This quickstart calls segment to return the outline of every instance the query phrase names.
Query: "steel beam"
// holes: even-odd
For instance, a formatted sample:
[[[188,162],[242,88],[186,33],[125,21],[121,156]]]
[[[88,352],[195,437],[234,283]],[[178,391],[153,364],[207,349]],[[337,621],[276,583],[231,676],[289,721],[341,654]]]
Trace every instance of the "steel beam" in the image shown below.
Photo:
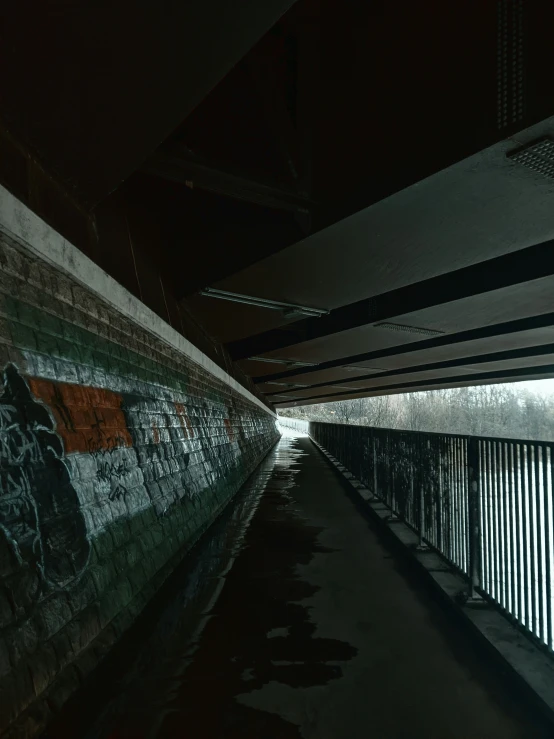
[[[554,326],[554,313],[548,313],[489,326],[446,335],[417,342],[413,342],[383,349],[339,358],[311,366],[302,367],[268,375],[260,376],[253,378],[256,385],[272,380],[278,380],[289,377],[297,376],[358,363],[430,349],[490,338],[543,328],[549,328]]]
[[[304,403],[309,401],[318,402],[344,399],[344,396],[361,395],[375,391],[382,393],[389,391],[415,391],[419,388],[430,388],[435,386],[450,385],[460,382],[473,385],[480,381],[495,382],[501,382],[505,380],[522,380],[529,376],[542,375],[554,376],[554,364],[531,367],[526,367],[507,370],[500,370],[482,373],[475,373],[428,380],[421,380],[413,382],[397,383],[383,386],[359,388],[337,393],[293,398],[297,401]],[[275,405],[289,404],[289,400],[277,401],[270,401]]]
[[[254,179],[207,162],[183,146],[177,146],[170,149],[160,150],[143,165],[142,170],[150,174],[198,189],[271,208],[309,215],[314,204],[310,199],[294,190],[275,183]]]
[[[328,316],[317,320],[307,319],[227,344],[227,348],[235,361],[291,346],[424,309],[542,278],[554,274],[554,239],[502,256],[372,297],[332,310]]]
[[[424,371],[432,371],[449,368],[493,362],[542,356],[554,353],[554,344],[547,344],[539,346],[522,348],[460,358],[438,362],[417,365],[362,375],[350,378],[346,378],[303,386],[304,389],[313,389],[332,386],[342,386],[361,381],[412,374]],[[261,385],[263,377],[256,380]],[[352,392],[357,391],[354,386]],[[270,395],[276,393],[264,393]]]

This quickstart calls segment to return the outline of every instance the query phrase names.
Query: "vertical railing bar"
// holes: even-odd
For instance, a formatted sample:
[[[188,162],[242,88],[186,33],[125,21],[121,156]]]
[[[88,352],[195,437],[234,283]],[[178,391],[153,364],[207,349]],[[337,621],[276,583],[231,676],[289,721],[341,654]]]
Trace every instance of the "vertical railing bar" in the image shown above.
[[[448,534],[448,548],[450,561],[454,562],[455,540],[455,533],[453,525],[453,521],[452,500],[447,473],[449,465],[448,458],[448,439],[442,436],[441,441],[441,463],[440,467],[441,481],[440,492],[444,507],[448,502],[449,519],[448,526],[443,528],[443,538],[446,531]]]
[[[547,622],[546,626],[547,632],[547,645],[551,650],[554,646],[553,642],[552,605],[552,556],[553,552],[552,531],[552,516],[554,487],[552,477],[552,466],[554,461],[552,452],[553,448],[549,447],[545,450],[545,459],[543,459],[543,491],[545,507],[545,562],[546,566],[545,577],[545,585],[546,609]]]
[[[435,487],[433,499],[433,515],[436,525],[435,538],[436,546],[439,551],[442,551],[442,504],[441,500],[442,490],[441,474],[442,470],[441,458],[440,439],[436,439],[434,444],[436,454],[435,461],[436,463],[434,479]]]
[[[417,531],[416,521],[417,523],[416,497],[420,493],[416,493],[417,487],[417,470],[419,462],[419,437],[416,436],[412,441],[412,525]]]
[[[497,442],[497,471],[498,495],[497,499],[498,513],[499,539],[499,550],[498,554],[499,560],[499,568],[498,572],[499,580],[499,602],[502,608],[506,609],[505,588],[506,583],[505,562],[505,531],[504,508],[504,481],[503,477],[504,469],[504,444],[501,442]]]
[[[453,442],[454,462],[453,475],[454,483],[456,490],[457,529],[458,533],[458,567],[463,571],[463,549],[462,526],[462,497],[460,487],[460,464],[459,443],[459,439],[454,439]]]
[[[460,509],[460,566],[467,575],[465,545],[465,530],[466,512],[465,508],[466,496],[465,494],[466,490],[464,483],[463,474],[464,457],[463,452],[463,439],[456,439],[456,449],[458,460],[456,466],[456,478],[458,481],[458,497]]]
[[[504,562],[504,548],[505,546],[504,533],[504,459],[503,450],[504,444],[501,442],[496,442],[496,503],[498,527],[498,601],[502,608],[506,608],[506,602],[504,593],[505,587]]]
[[[526,445],[523,443],[519,445],[520,453],[520,464],[519,471],[520,489],[521,529],[521,562],[523,586],[522,591],[522,595],[524,619],[523,623],[528,630],[530,624],[529,583],[528,552],[527,510],[526,455]]]
[[[390,467],[390,483],[391,485],[393,505],[391,506],[393,513],[399,514],[398,500],[397,479],[397,462],[399,455],[398,453],[399,441],[396,435],[392,434],[389,437],[389,458],[388,462]]]
[[[363,475],[363,479],[361,481],[368,490],[371,488],[369,481],[370,481],[370,452],[371,428],[365,427],[363,435],[363,454],[364,454],[361,474]]]
[[[443,440],[443,458],[442,473],[443,485],[442,483],[443,499],[448,501],[450,510],[450,523],[449,530],[450,534],[449,551],[449,558],[456,565],[457,541],[455,520],[454,499],[454,493],[450,471],[452,467],[451,441],[447,436]]]
[[[524,608],[524,590],[525,586],[523,560],[522,553],[522,502],[521,479],[521,451],[520,444],[516,444],[514,450],[514,497],[516,549],[517,589],[517,616],[519,621],[523,624],[525,615]]]
[[[495,470],[496,492],[495,498],[496,502],[497,546],[497,601],[502,608],[505,608],[503,590],[504,592],[504,581],[503,570],[504,566],[503,551],[504,547],[503,534],[503,510],[502,459],[502,450],[503,444],[496,440],[495,447],[495,452],[496,456],[495,463]]]
[[[452,528],[454,531],[455,546],[454,551],[454,561],[457,567],[460,567],[460,521],[458,499],[458,491],[456,483],[456,447],[454,439],[448,438],[449,455],[448,476],[450,491],[450,497],[452,501],[452,511],[453,515],[452,522]]]
[[[434,504],[443,514],[440,519],[440,526],[437,532],[437,540],[440,551],[446,552],[449,551],[451,536],[451,514],[449,502],[444,494],[443,468],[444,466],[444,437],[441,436],[437,441],[437,449],[438,453],[437,460],[437,479],[436,496],[434,499]]]
[[[529,534],[527,484],[527,451],[526,444],[521,444],[521,489],[522,529],[522,559],[524,575],[524,605],[526,617],[525,625],[527,629],[531,630],[531,613],[530,590]]]
[[[456,544],[455,559],[455,563],[459,568],[461,557],[460,548],[461,540],[460,542],[459,511],[459,504],[457,482],[457,467],[456,446],[453,438],[449,438],[450,456],[449,475],[451,494],[452,499],[453,497],[455,517],[454,525]]]
[[[534,477],[534,449],[533,445],[529,444],[527,453],[528,491],[529,529],[530,536],[529,541],[530,580],[531,612],[532,616],[531,629],[534,634],[537,634],[537,615],[536,578],[536,542],[535,519],[535,500]]]
[[[503,443],[497,441],[496,446],[496,485],[497,489],[496,498],[497,522],[498,539],[497,542],[498,549],[497,556],[498,570],[497,568],[498,601],[502,608],[505,608],[504,587],[504,537],[503,504]]]
[[[488,584],[487,566],[488,558],[488,541],[487,518],[487,508],[486,493],[487,489],[486,480],[485,447],[486,441],[480,440],[478,445],[479,459],[479,471],[480,473],[478,482],[480,494],[481,528],[483,542],[482,547],[481,576],[481,584],[484,590],[489,591]],[[471,474],[470,455],[471,438],[468,444],[468,474]]]
[[[515,528],[516,514],[515,515],[514,478],[514,444],[510,442],[507,448],[508,453],[506,462],[507,468],[508,490],[508,518],[510,529],[510,546],[509,550],[510,568],[510,611],[513,616],[516,616],[517,608],[517,569],[515,556],[516,552]]]
[[[492,497],[493,499],[492,476],[492,442],[486,441],[487,451],[487,468],[486,472],[487,476],[487,523],[489,536],[488,541],[489,546],[488,553],[488,593],[494,597],[494,544],[493,517],[492,512],[493,508]]]
[[[387,501],[392,513],[394,511],[394,492],[392,486],[391,456],[391,441],[390,432],[387,432],[385,446],[385,459],[383,475],[386,480],[387,490]]]
[[[466,557],[466,535],[467,513],[466,509],[467,497],[467,487],[465,477],[465,471],[466,459],[464,445],[464,441],[461,437],[457,442],[458,450],[458,473],[460,497],[461,535],[461,549],[462,555],[461,564],[463,572],[467,574],[468,572]]]
[[[415,439],[410,435],[407,439],[406,443],[407,445],[407,454],[408,462],[407,467],[408,471],[407,488],[409,491],[405,513],[407,519],[412,526],[414,522],[413,511],[415,485],[413,469],[414,471],[415,453]]]
[[[379,497],[377,491],[377,453],[376,448],[377,450],[377,442],[375,433],[373,430],[372,437],[373,463],[373,494],[375,497]]]
[[[466,558],[467,567],[469,571],[469,567],[469,500],[466,494],[465,509],[465,523],[466,521],[465,532]],[[467,438],[463,440],[464,458],[464,472],[465,480],[464,489],[467,489],[467,484],[469,477],[468,452],[469,443]],[[481,513],[480,514],[480,519],[479,523],[480,529],[480,551],[482,551],[483,543],[483,533]],[[481,493],[479,499],[479,512],[481,509]],[[480,489],[480,481],[479,483],[479,491]]]
[[[536,538],[537,560],[537,581],[535,591],[538,596],[538,601],[537,605],[538,615],[537,633],[541,641],[544,641],[545,635],[544,600],[544,589],[543,546],[542,542],[543,534],[542,497],[541,492],[542,474],[541,476],[542,446],[536,443],[534,446],[534,466],[535,470],[534,489],[534,493],[536,516]]]
[[[468,464],[468,470],[466,494],[468,501],[469,551],[470,560],[468,569],[469,579],[469,598],[475,600],[480,597],[478,589],[483,584],[480,576],[481,570],[482,534],[481,497],[482,493],[480,483],[481,478],[480,469],[480,444],[478,438],[469,439],[467,460]]]
[[[435,527],[436,523],[431,517],[435,492],[434,484],[435,484],[434,468],[436,461],[433,447],[434,439],[427,437],[425,443],[425,457],[427,472],[427,483],[425,489],[425,506],[424,510],[426,534],[426,538],[435,546],[437,545],[435,533]]]
[[[457,522],[456,499],[456,494],[452,472],[454,463],[453,456],[452,440],[448,437],[446,441],[448,452],[447,458],[446,475],[447,482],[446,487],[451,505],[452,513],[451,523],[453,535],[452,536],[452,560],[457,566],[458,560],[458,539]]]
[[[499,601],[498,594],[498,556],[499,550],[497,510],[497,501],[498,497],[497,484],[497,441],[491,442],[491,487],[492,491],[491,502],[492,524],[493,534],[493,560],[492,595],[497,602]]]
[[[437,547],[437,539],[435,533],[437,522],[433,520],[431,516],[434,503],[436,475],[435,477],[436,458],[434,446],[437,440],[427,437],[426,444],[426,462],[428,473],[428,485],[426,486],[425,507],[425,525],[427,533],[426,537],[433,545]]]
[[[464,573],[468,573],[467,561],[466,538],[467,514],[467,489],[465,477],[466,464],[465,447],[464,440],[460,437],[457,441],[458,459],[458,486],[460,506],[460,524],[461,546],[461,568]]]
[[[494,468],[495,490],[496,540],[496,569],[497,602],[503,607],[503,543],[502,516],[502,506],[501,453],[502,444],[496,440],[495,445],[495,464]]]
[[[512,606],[511,599],[511,579],[512,573],[510,565],[510,547],[511,543],[509,534],[510,520],[508,508],[509,485],[508,482],[508,445],[506,442],[502,444],[503,449],[502,454],[502,476],[503,498],[503,515],[504,537],[504,602],[506,610],[511,613]]]
[[[425,543],[425,502],[426,492],[428,489],[428,481],[425,476],[423,466],[424,456],[424,451],[426,444],[425,440],[421,436],[418,445],[418,455],[419,459],[418,464],[419,469],[418,490],[419,495],[418,500],[419,512],[418,510],[419,524],[419,545],[422,549]]]
[[[483,587],[489,594],[490,590],[490,585],[488,568],[489,558],[490,533],[488,526],[488,488],[486,458],[486,448],[487,442],[481,439],[479,446],[480,456],[480,480],[479,480],[481,491],[481,513],[483,521],[483,535],[484,541],[483,543],[482,582]]]
[[[457,565],[458,553],[458,545],[456,527],[456,500],[451,472],[453,463],[452,460],[452,450],[451,439],[445,438],[446,452],[446,459],[445,476],[446,480],[444,488],[445,490],[445,495],[448,500],[448,504],[450,523],[449,528],[452,533],[450,538],[452,542],[450,548],[452,561]]]

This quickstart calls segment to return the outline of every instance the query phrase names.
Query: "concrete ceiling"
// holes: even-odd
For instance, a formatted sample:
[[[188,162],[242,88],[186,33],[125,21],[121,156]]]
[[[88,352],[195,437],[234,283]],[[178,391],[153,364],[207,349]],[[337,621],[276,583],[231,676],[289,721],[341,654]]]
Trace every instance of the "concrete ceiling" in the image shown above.
[[[194,1],[169,7],[123,2],[103,11],[79,1],[61,9],[43,2],[29,24],[24,3],[8,4],[0,13],[1,61],[8,70],[0,103],[0,148],[3,152],[0,175],[27,193],[31,206],[65,224],[64,236],[72,241],[72,206],[57,201],[50,183],[60,184],[90,220],[80,237],[100,265],[174,325],[190,325],[227,363],[233,360],[271,401],[283,405],[463,384],[552,376],[554,335],[554,176],[529,169],[511,158],[514,151],[544,137],[553,137],[554,49],[549,41],[554,6],[526,3],[353,0],[338,5],[334,0]],[[319,318],[206,297],[205,287],[327,311]],[[35,155],[44,173],[35,173]]]
[[[554,238],[554,220],[551,215],[554,191],[554,181],[510,161],[505,155],[521,144],[554,132],[554,119],[550,119],[450,167],[343,220],[256,264],[212,285],[215,288],[253,296],[329,310],[530,246]],[[218,329],[211,325],[210,316],[223,327],[221,337],[226,343],[259,332],[265,318],[265,330],[287,322],[277,311],[250,311],[252,326],[241,307],[214,304],[213,300],[196,296],[193,303],[196,312],[210,330]],[[221,314],[236,311],[238,319],[220,323]]]
[[[196,295],[188,302],[210,332],[226,342],[231,352],[273,402],[282,405],[347,398],[349,387],[367,394],[465,383],[510,380],[519,367],[525,378],[532,369],[542,377],[549,376],[554,357],[543,348],[554,340],[554,180],[511,161],[507,155],[518,147],[554,133],[554,117],[522,131],[291,246],[211,286],[226,291],[332,311],[330,316],[293,322],[281,312]],[[383,295],[402,296],[410,289],[417,300],[388,300],[386,327],[371,319],[371,299],[378,305]],[[369,311],[363,320],[332,320],[353,304]],[[296,367],[250,361],[247,356],[261,356],[267,359],[295,360],[315,366]],[[438,288],[436,300],[431,297],[433,286],[452,279],[452,291]],[[426,308],[405,311],[405,307],[421,305],[420,293]],[[361,382],[352,365],[365,368]]]

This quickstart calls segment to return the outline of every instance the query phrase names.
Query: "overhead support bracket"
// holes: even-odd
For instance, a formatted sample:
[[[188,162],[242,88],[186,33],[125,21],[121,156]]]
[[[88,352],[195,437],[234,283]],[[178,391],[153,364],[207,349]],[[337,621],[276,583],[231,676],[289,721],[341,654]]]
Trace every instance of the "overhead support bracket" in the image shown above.
[[[150,174],[172,181],[180,183],[192,189],[198,189],[274,209],[309,215],[315,204],[306,196],[285,186],[232,171],[227,168],[206,161],[186,147],[178,146],[169,149],[161,149],[143,165],[142,170]]]
[[[286,317],[304,316],[312,318],[318,318],[329,313],[327,309],[320,309],[281,302],[253,296],[245,295],[208,287],[198,291],[200,295],[207,297],[215,298],[266,309],[282,311]]]

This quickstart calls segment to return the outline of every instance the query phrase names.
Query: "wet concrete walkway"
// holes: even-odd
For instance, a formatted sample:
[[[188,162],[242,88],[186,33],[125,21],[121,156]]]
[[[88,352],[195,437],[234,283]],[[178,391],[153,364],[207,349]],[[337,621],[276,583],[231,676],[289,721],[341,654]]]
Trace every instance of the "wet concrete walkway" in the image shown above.
[[[477,647],[418,583],[404,574],[404,565],[388,550],[348,496],[346,485],[308,438],[284,437],[223,518],[213,527],[83,693],[71,701],[46,736],[51,738],[118,739],[293,739],[353,739],[546,738],[553,734],[501,677]]]

